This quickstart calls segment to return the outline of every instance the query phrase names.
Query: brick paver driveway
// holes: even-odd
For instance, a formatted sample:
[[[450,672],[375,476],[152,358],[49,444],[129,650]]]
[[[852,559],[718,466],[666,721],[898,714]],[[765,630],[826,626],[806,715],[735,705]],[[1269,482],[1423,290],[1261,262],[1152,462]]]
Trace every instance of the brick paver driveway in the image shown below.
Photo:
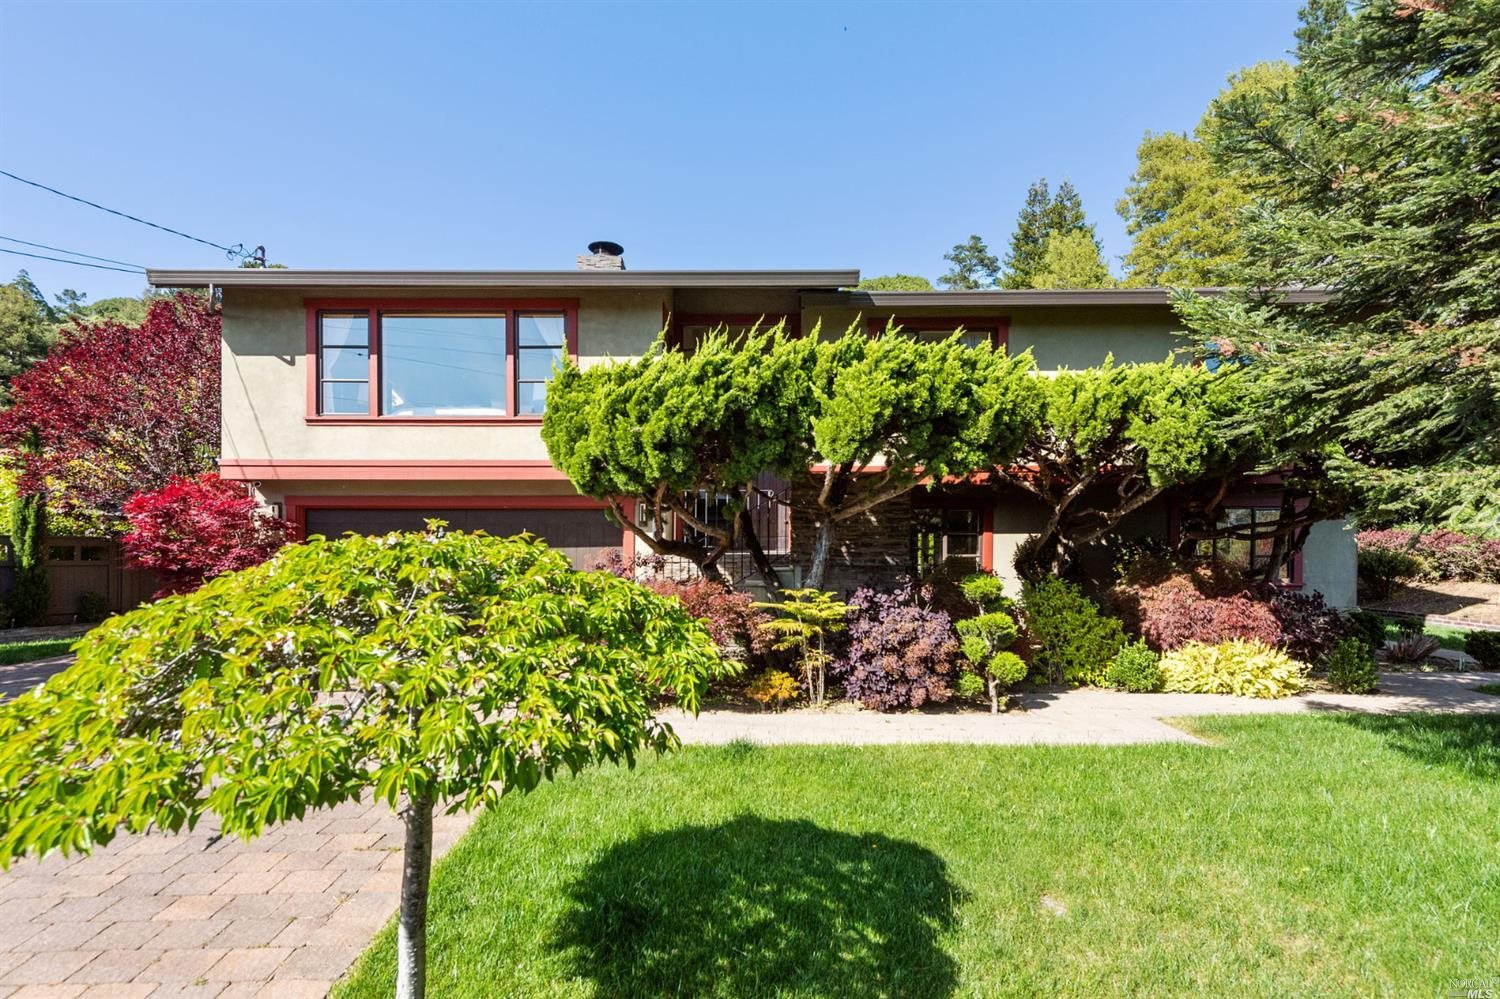
[[[394,912],[399,892],[401,825],[388,806],[349,804],[271,830],[251,843],[216,838],[216,829],[207,821],[191,834],[121,837],[91,857],[19,862],[0,878],[0,997],[160,997],[323,996]],[[464,816],[440,817],[434,822],[438,852],[446,850],[468,824]]]

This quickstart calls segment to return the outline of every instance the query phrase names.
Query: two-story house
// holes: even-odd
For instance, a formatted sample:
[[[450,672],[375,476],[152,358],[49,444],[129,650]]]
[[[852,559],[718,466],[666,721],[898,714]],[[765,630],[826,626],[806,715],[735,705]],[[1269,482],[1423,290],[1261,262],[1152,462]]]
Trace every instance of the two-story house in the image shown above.
[[[580,495],[551,463],[539,434],[549,372],[564,355],[584,365],[641,355],[664,327],[685,350],[709,327],[786,319],[793,330],[842,330],[858,320],[880,328],[891,318],[912,336],[946,337],[958,328],[1018,352],[1029,348],[1042,372],[1095,365],[1112,353],[1117,362],[1161,360],[1181,344],[1166,292],[1160,289],[940,292],[855,292],[858,271],[627,271],[615,244],[593,244],[574,270],[472,271],[151,270],[149,280],[156,286],[218,289],[223,304],[223,477],[244,481],[306,533],[378,532],[419,527],[427,517],[502,535],[530,530],[587,568],[612,547],[633,555],[633,536],[607,519],[600,504]],[[977,488],[913,492],[847,528],[829,583],[837,589],[912,571],[918,558],[960,557],[1009,577],[1014,547],[1036,529],[1043,513],[1022,495]],[[1321,591],[1335,607],[1356,602],[1353,534],[1337,521],[1317,525],[1283,574],[1286,585]],[[783,520],[762,532],[773,554],[795,574],[811,532]],[[1245,559],[1264,549],[1252,537],[1276,510],[1250,498],[1224,512],[1251,537],[1236,550]],[[1127,530],[1170,538],[1174,528],[1170,503],[1139,510]]]

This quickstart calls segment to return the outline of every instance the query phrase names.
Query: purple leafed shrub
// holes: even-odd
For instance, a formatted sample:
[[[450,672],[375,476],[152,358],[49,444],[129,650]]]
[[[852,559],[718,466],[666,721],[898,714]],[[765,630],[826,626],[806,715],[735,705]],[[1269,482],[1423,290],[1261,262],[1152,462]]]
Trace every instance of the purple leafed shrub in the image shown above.
[[[1282,647],[1294,658],[1305,662],[1316,663],[1326,656],[1338,643],[1356,634],[1353,625],[1336,611],[1325,604],[1322,595],[1316,591],[1309,593],[1276,589],[1268,584],[1262,584],[1256,589],[1267,601],[1282,630]]]
[[[920,707],[929,702],[946,702],[952,695],[952,683],[956,680],[959,646],[949,616],[926,605],[923,592],[907,584],[894,591],[879,591],[868,588],[857,589],[849,602],[853,609],[846,653],[835,667],[834,673],[843,683],[846,697],[872,709],[886,711]]]

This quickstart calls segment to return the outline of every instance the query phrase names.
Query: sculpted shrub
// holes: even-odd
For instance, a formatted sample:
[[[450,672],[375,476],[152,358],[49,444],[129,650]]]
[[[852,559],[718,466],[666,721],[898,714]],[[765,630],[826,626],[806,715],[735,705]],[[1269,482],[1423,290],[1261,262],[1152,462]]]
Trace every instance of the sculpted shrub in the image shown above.
[[[980,610],[979,614],[956,622],[962,653],[985,679],[992,713],[999,713],[999,693],[1025,677],[1025,664],[1015,654],[1007,651],[1019,635],[1018,625],[1010,612],[1015,604],[1004,596],[1001,581],[990,573],[969,575],[960,586],[964,597]]]
[[[1160,691],[1164,681],[1159,663],[1160,657],[1144,640],[1138,640],[1122,647],[1110,664],[1105,679],[1113,686],[1132,692],[1145,693]]]
[[[1473,631],[1468,633],[1465,639],[1464,651],[1478,662],[1481,668],[1488,670],[1500,669],[1500,632],[1484,631]]]
[[[922,595],[909,584],[894,591],[879,591],[866,587],[856,591],[849,602],[853,611],[847,649],[835,672],[843,680],[846,697],[872,709],[885,711],[920,707],[930,702],[946,702],[951,696],[960,649],[948,614],[930,608],[920,601]]]

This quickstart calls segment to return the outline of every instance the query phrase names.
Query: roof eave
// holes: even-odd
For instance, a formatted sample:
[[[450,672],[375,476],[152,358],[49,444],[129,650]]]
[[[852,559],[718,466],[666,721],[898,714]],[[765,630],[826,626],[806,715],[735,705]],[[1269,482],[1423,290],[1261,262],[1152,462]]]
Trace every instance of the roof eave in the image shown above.
[[[810,307],[829,306],[892,308],[952,307],[959,308],[1025,306],[1162,306],[1171,304],[1173,288],[1148,288],[946,291],[901,292],[857,291],[815,293],[805,296],[804,304]],[[1329,299],[1331,293],[1321,288],[1293,288],[1278,290],[1284,301],[1295,303],[1323,302]],[[1219,287],[1193,288],[1198,295],[1219,296],[1235,289]]]
[[[826,270],[724,271],[563,270],[556,271],[380,271],[267,269],[197,270],[147,269],[148,283],[158,287],[230,287],[300,289],[356,288],[441,288],[484,289],[559,288],[770,288],[831,290],[859,283],[859,272],[855,269]]]

